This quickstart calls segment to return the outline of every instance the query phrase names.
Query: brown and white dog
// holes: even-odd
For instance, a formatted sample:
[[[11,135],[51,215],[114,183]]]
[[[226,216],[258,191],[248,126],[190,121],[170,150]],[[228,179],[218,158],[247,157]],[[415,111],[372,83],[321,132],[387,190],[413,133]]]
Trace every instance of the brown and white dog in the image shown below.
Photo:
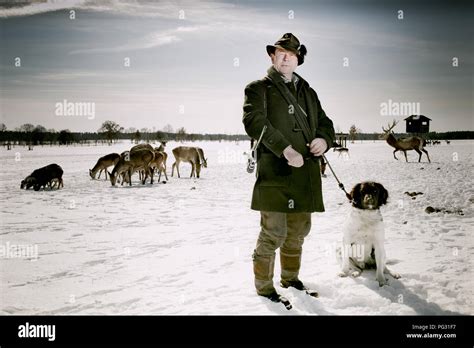
[[[399,274],[391,272],[386,266],[385,262],[384,237],[384,228],[383,219],[379,208],[383,205],[387,203],[388,193],[382,184],[374,182],[363,182],[354,186],[350,194],[352,201],[352,207],[350,215],[344,227],[343,243],[341,252],[342,262],[342,270],[339,276],[344,277],[349,275],[353,277],[358,277],[364,269],[376,268],[376,279],[382,287],[387,281],[384,275],[386,273],[397,279],[401,277]]]

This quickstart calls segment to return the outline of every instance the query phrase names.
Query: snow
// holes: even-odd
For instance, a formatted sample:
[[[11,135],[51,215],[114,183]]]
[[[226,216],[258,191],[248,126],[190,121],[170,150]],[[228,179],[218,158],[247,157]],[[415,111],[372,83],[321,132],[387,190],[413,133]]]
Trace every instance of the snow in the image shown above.
[[[134,185],[113,187],[104,180],[91,180],[88,173],[99,157],[111,152],[122,152],[132,145],[127,142],[106,146],[35,147],[32,152],[22,147],[0,150],[1,163],[0,242],[3,252],[0,262],[0,314],[274,314],[353,315],[474,314],[473,293],[473,215],[474,191],[472,183],[474,141],[458,141],[427,148],[433,163],[418,163],[416,153],[409,152],[409,164],[399,152],[399,161],[393,160],[391,148],[383,141],[349,143],[350,159],[329,151],[326,156],[348,191],[358,182],[369,180],[381,182],[389,191],[389,202],[382,210],[385,226],[388,267],[403,276],[398,280],[390,278],[388,286],[379,287],[373,271],[364,271],[360,278],[339,278],[335,250],[342,237],[341,227],[348,216],[350,207],[328,168],[322,182],[326,213],[314,213],[312,231],[305,241],[301,279],[309,286],[320,292],[320,299],[314,299],[293,289],[283,289],[278,286],[279,264],[274,271],[277,290],[291,300],[294,308],[290,311],[254,294],[251,256],[259,230],[259,213],[249,209],[255,175],[247,174],[244,151],[248,151],[249,142],[204,142],[185,144],[202,147],[208,160],[208,168],[203,168],[200,179],[189,179],[190,165],[181,164],[181,178],[170,177],[168,182],[142,185],[134,175]],[[20,190],[20,181],[35,169],[51,163],[58,163],[64,170],[64,189],[50,191]],[[19,244],[37,248],[38,257],[14,257],[5,250]],[[426,206],[451,210],[461,209],[465,214],[425,213]],[[171,150],[179,144],[170,142],[167,146],[169,176],[173,160]],[[413,200],[405,191],[424,192]]]

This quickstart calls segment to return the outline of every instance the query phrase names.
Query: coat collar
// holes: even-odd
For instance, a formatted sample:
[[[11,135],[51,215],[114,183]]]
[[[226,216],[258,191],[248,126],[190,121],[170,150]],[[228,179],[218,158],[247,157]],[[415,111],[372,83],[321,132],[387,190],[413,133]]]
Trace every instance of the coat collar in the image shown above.
[[[267,75],[271,78],[274,83],[285,83],[285,81],[282,75],[277,71],[273,65],[267,70]],[[292,73],[297,76],[298,82],[298,84],[310,85],[298,74],[296,73]]]

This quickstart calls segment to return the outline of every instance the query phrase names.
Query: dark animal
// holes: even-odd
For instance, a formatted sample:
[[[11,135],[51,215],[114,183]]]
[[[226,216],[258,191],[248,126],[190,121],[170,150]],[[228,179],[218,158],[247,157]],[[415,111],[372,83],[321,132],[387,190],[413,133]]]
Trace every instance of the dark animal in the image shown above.
[[[36,191],[40,190],[41,187],[45,187],[48,184],[51,188],[52,182],[58,182],[58,189],[63,186],[63,182],[62,178],[63,172],[62,168],[57,164],[50,164],[50,165],[37,169],[34,171],[21,182],[20,188],[23,189],[23,188],[28,189],[32,187]]]

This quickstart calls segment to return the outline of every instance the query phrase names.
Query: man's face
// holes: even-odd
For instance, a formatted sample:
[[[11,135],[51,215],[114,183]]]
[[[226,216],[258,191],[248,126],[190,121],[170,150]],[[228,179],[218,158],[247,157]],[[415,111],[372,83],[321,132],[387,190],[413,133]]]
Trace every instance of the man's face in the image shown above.
[[[277,48],[272,56],[271,54],[272,62],[277,71],[285,75],[293,73],[298,65],[298,59],[296,54],[290,51],[279,48]]]

